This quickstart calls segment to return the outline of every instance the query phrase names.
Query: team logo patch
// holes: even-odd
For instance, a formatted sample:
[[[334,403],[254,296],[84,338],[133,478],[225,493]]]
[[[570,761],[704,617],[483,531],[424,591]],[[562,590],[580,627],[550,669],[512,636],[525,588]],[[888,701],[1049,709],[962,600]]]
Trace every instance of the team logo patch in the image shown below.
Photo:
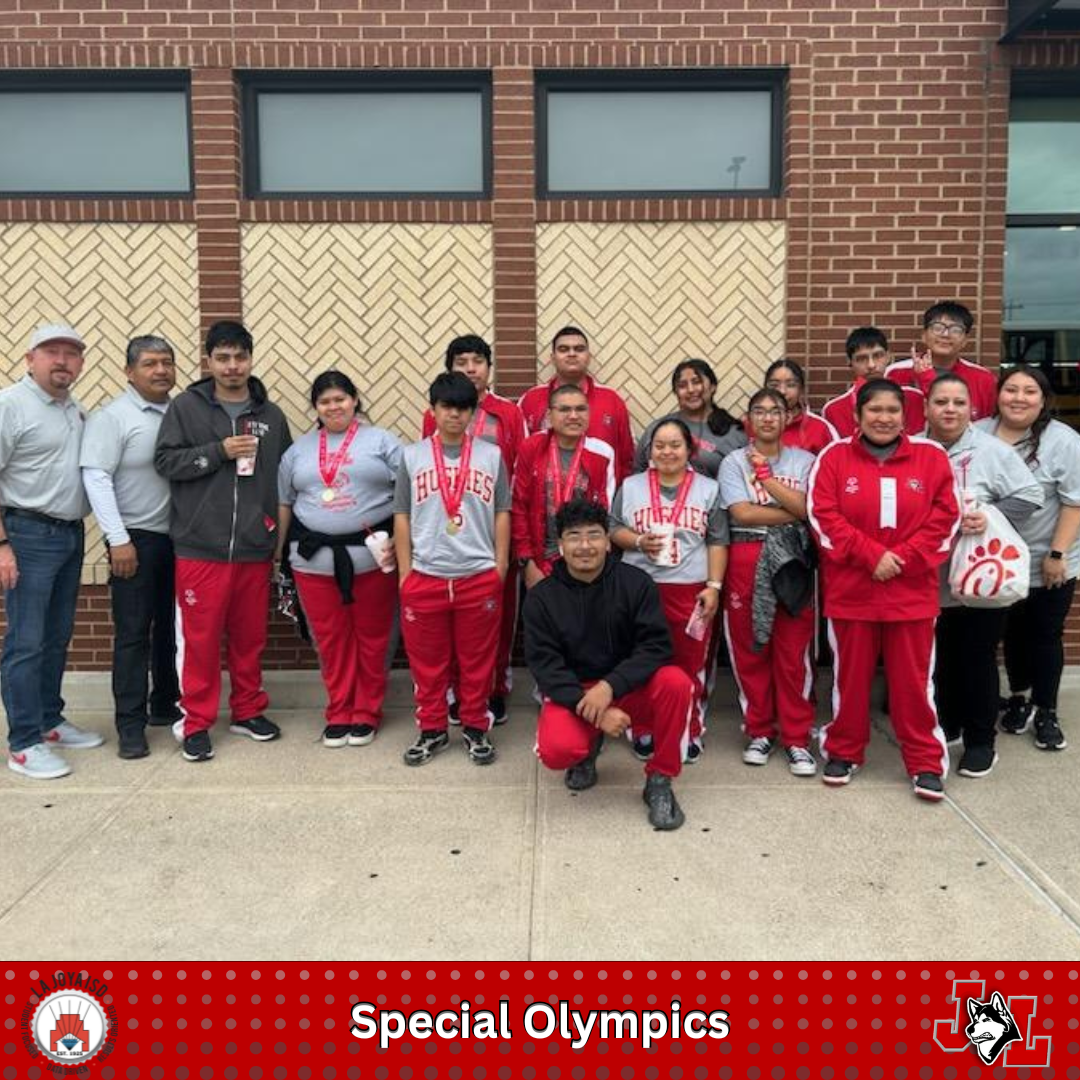
[[[614,418],[609,414],[605,414],[603,417],[603,421],[604,425],[609,427],[613,426],[614,422]]]
[[[186,589],[184,593],[184,601],[187,606],[195,606],[197,602],[197,599],[195,591],[191,589]]]
[[[922,494],[925,489],[922,480],[917,477],[909,477],[906,482],[907,487],[912,491],[916,493]]]
[[[985,1064],[990,1065],[1004,1052],[1009,1043],[1022,1040],[1022,1036],[1010,1010],[999,992],[994,991],[989,1002],[982,1002],[975,998],[968,998],[966,1003],[970,1021],[964,1033]]]
[[[859,485],[858,478],[854,476],[849,476],[846,481],[845,488],[845,493],[849,495],[856,495],[859,491]]]

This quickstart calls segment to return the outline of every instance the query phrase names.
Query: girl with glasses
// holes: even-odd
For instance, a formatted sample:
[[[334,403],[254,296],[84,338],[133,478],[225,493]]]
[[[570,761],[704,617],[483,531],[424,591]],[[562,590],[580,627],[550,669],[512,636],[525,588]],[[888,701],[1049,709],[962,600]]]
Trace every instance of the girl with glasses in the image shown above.
[[[806,405],[806,380],[803,368],[794,361],[783,358],[774,362],[765,371],[765,386],[784,395],[787,412],[786,426],[782,436],[783,445],[804,450],[815,456],[826,446],[838,437],[836,431],[828,421],[808,409]]]

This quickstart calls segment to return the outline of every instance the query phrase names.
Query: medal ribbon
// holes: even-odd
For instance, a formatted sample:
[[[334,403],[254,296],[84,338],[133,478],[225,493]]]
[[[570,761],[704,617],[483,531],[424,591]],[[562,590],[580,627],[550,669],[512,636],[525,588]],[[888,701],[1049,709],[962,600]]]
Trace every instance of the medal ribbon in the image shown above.
[[[359,423],[354,419],[337,451],[331,457],[328,452],[328,433],[325,428],[320,430],[319,439],[319,458],[318,462],[319,472],[327,489],[331,490],[337,474],[348,450],[359,428]]]
[[[681,484],[674,503],[670,511],[670,515],[665,522],[664,510],[662,505],[658,469],[650,468],[648,472],[652,521],[658,524],[670,523],[675,524],[678,520],[685,506],[695,475],[694,471],[688,468]]]
[[[561,471],[561,458],[557,440],[553,435],[549,444],[549,475],[553,482],[555,511],[570,499],[579,473],[583,454],[585,441],[584,436],[580,439],[571,459],[564,483]]]
[[[467,434],[463,437],[458,471],[453,490],[450,489],[447,467],[440,436],[436,433],[432,439],[432,448],[440,495],[449,520],[453,521],[459,513],[463,501],[471,456],[473,437]]]

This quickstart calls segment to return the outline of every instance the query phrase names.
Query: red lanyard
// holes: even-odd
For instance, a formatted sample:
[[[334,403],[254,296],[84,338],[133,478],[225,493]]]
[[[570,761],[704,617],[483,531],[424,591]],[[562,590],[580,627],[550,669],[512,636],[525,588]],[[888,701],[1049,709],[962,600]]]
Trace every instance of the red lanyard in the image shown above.
[[[325,501],[327,492],[333,498],[333,485],[337,474],[344,460],[348,450],[359,428],[359,423],[354,419],[337,451],[331,456],[328,452],[328,433],[325,428],[321,429],[319,435],[319,457],[318,461],[319,473],[326,487],[323,497]]]
[[[477,437],[483,438],[488,414],[482,405],[478,405],[468,429]]]
[[[472,436],[466,434],[462,440],[458,471],[452,492],[450,488],[446,463],[440,436],[436,433],[432,439],[432,448],[440,495],[449,520],[448,531],[455,533],[461,527],[457,520],[464,496],[471,456],[472,444]]]
[[[663,524],[668,523],[676,525],[684,508],[695,477],[693,470],[687,469],[674,503],[670,511],[670,515],[666,523],[662,505],[658,470],[651,467],[648,471],[652,520],[653,524]]]
[[[583,454],[585,441],[584,436],[580,439],[571,459],[565,481],[562,476],[560,452],[556,438],[552,436],[549,447],[549,474],[552,478],[554,488],[555,504],[555,509],[559,509],[564,503],[568,501],[573,493],[580,467]]]

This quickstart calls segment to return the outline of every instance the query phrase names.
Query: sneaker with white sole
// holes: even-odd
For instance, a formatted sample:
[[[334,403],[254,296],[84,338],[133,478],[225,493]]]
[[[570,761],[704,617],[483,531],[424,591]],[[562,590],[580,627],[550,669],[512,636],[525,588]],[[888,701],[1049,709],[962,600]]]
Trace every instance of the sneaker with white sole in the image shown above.
[[[990,774],[998,760],[998,756],[993,746],[983,745],[974,745],[965,749],[961,757],[957,771],[959,775],[970,778],[981,778]]]
[[[209,732],[205,730],[200,730],[184,738],[183,745],[183,756],[185,760],[195,763],[207,761],[213,758],[214,754]]]
[[[1067,742],[1061,728],[1055,711],[1037,708],[1034,715],[1035,745],[1038,749],[1051,751],[1064,750],[1067,746]]]
[[[463,740],[468,757],[476,765],[489,765],[496,759],[497,753],[496,749],[489,739],[487,732],[477,728],[463,727],[462,732]]]
[[[441,752],[449,746],[449,736],[447,730],[428,730],[421,731],[415,742],[404,751],[403,756],[404,763],[409,766],[419,766],[429,763],[437,753]]]
[[[741,758],[745,764],[755,766],[765,766],[774,748],[774,740],[767,737],[757,737],[751,739],[746,745]]]
[[[834,758],[827,761],[822,772],[822,778],[824,783],[831,786],[839,786],[848,784],[859,767],[854,763]]]
[[[644,762],[650,760],[654,752],[654,748],[653,737],[651,733],[646,733],[632,739],[632,753],[637,760]]]
[[[12,771],[29,778],[43,780],[60,778],[71,773],[71,769],[64,759],[43,743],[38,743],[19,751],[10,751],[8,759],[8,766]]]
[[[916,797],[928,801],[937,802],[945,798],[944,784],[940,775],[928,772],[918,773],[913,778],[913,792]]]
[[[180,718],[172,723],[171,728],[174,739],[182,746],[185,736],[184,732],[185,728],[185,718]]]
[[[281,736],[281,730],[279,726],[262,715],[259,715],[248,719],[231,723],[229,729],[231,733],[244,735],[256,741],[263,742],[275,740]]]
[[[369,744],[376,738],[377,730],[373,725],[367,724],[357,724],[350,727],[348,735],[348,746],[364,746]]]
[[[790,773],[798,777],[808,777],[816,775],[817,769],[817,763],[812,754],[805,747],[786,747],[785,752]]]
[[[1020,735],[1026,732],[1030,727],[1036,710],[1034,704],[1026,700],[1023,695],[1014,695],[1009,698],[1005,709],[1000,718],[1000,727],[1003,732],[1013,735]]]
[[[339,748],[347,746],[350,729],[350,725],[336,724],[330,724],[325,727],[321,737],[321,742],[323,746],[331,748]]]
[[[105,742],[104,738],[99,733],[87,731],[65,719],[53,728],[43,733],[42,738],[44,743],[49,746],[71,749],[88,749],[100,746]]]

